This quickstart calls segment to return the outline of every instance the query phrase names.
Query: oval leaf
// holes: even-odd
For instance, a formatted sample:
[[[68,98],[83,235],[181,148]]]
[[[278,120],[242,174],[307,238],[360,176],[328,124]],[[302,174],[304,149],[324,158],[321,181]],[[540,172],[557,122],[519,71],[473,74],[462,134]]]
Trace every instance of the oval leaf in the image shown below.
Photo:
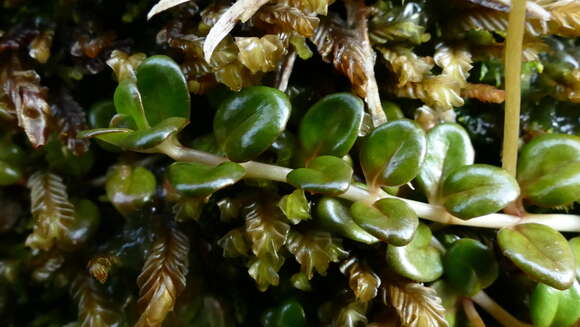
[[[541,282],[558,289],[566,289],[572,285],[575,277],[575,262],[573,254],[565,238],[557,231],[545,225],[533,223],[527,223],[514,226],[513,228],[504,228],[499,231],[498,236],[498,243],[502,250],[503,254],[513,261],[517,266],[533,278]]]
[[[523,147],[520,156],[518,170],[518,180],[522,188],[522,192],[525,197],[536,205],[550,207],[566,206],[580,199],[580,137],[571,135],[551,134],[546,134],[535,138]]]
[[[190,98],[186,80],[179,66],[169,57],[162,55],[156,55],[148,58],[137,68],[137,85],[141,96],[146,118],[150,125],[154,126],[171,117],[179,117],[189,121],[190,113]]]
[[[580,317],[580,286],[577,281],[568,290],[559,290],[542,283],[538,284],[534,290],[530,299],[530,317],[535,327],[571,327]]]
[[[418,173],[426,151],[426,139],[424,133],[417,124],[407,119],[401,119],[395,121],[389,122],[380,126],[371,132],[363,142],[360,155],[360,163],[363,169],[367,182],[372,189],[381,186],[394,186],[406,184],[414,178]]]
[[[184,195],[194,197],[204,197],[209,195],[220,189],[234,184],[242,178],[245,174],[245,169],[238,164],[231,162],[225,162],[215,167],[205,165],[191,162],[176,162],[169,167],[168,176],[169,180],[176,190]]]
[[[479,241],[473,239],[465,238],[453,243],[443,258],[443,262],[447,279],[452,286],[466,296],[472,296],[491,285],[497,279],[499,270],[493,251]]]
[[[183,118],[173,117],[165,120],[153,127],[147,129],[135,131],[130,133],[121,141],[120,146],[125,149],[138,150],[145,150],[150,149],[160,144],[168,138],[182,130],[189,122]]]
[[[262,86],[255,86],[243,90],[224,101],[216,113],[214,120],[214,134],[230,160],[238,162],[248,161],[256,157],[268,148],[284,130],[289,117],[291,105],[286,95],[278,90]]]
[[[519,187],[515,179],[504,170],[500,168],[483,164],[474,164],[476,165],[464,166],[454,169],[444,181],[442,188],[442,203],[449,212],[458,217],[463,219],[467,219],[496,212],[500,210],[513,201],[516,200],[519,194]]]
[[[347,154],[355,143],[362,122],[364,110],[364,104],[361,99],[348,93],[339,93],[324,97],[308,110],[301,122],[299,128],[299,137],[306,158],[312,158],[322,155],[329,155],[341,157]]]
[[[579,281],[580,279],[580,235],[569,240],[569,245],[574,255],[576,264],[576,277]]]
[[[351,207],[351,213],[356,223],[369,233],[383,241],[396,246],[402,246],[407,244],[412,241],[419,224],[419,220],[415,212],[402,200],[391,198],[387,198],[376,201],[372,206],[363,201],[355,202]]]
[[[130,116],[133,120],[138,129],[145,129],[149,127],[145,114],[140,94],[134,81],[128,80],[122,80],[117,87],[114,94],[114,103],[117,113]]]
[[[316,209],[319,223],[326,229],[334,232],[349,239],[367,244],[379,242],[377,238],[367,232],[355,223],[346,205],[341,200],[327,197],[321,199]]]
[[[443,123],[429,130],[427,134],[427,151],[426,156],[420,171],[417,177],[417,181],[431,203],[437,203],[442,182],[451,170],[463,166],[473,164],[474,156],[474,150],[467,132],[460,125],[453,123]]]
[[[420,282],[430,282],[439,278],[443,273],[443,267],[440,253],[431,245],[432,233],[428,226],[420,223],[413,240],[408,244],[400,247],[392,245],[388,245],[387,252],[387,257],[388,263],[394,271],[400,275],[414,280]]]
[[[154,194],[156,186],[156,180],[154,175],[148,170],[142,167],[138,167],[134,168],[128,165],[120,165],[113,168],[112,172],[108,175],[106,183],[106,193],[108,198],[119,212],[126,216],[140,208],[146,203],[151,200]]]
[[[352,168],[343,160],[339,158],[331,156],[322,156],[315,159],[309,163],[308,168],[301,168],[293,170],[287,175],[287,182],[296,187],[306,191],[331,195],[337,195],[345,192],[349,187],[353,172]]]

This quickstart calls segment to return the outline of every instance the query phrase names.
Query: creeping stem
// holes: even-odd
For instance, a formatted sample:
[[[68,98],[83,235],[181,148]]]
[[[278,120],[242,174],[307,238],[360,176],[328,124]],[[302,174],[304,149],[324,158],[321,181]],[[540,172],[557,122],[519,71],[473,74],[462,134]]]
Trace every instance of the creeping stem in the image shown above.
[[[496,213],[465,220],[460,219],[448,213],[443,207],[412,200],[392,196],[381,190],[375,196],[360,186],[351,185],[349,189],[338,197],[353,201],[365,201],[373,197],[377,199],[390,197],[399,199],[406,202],[421,218],[439,223],[457,225],[488,228],[501,228],[524,222],[529,223],[540,223],[561,231],[574,232],[580,232],[580,216],[564,214],[526,214],[522,217],[505,214]],[[187,148],[180,144],[176,137],[172,136],[156,147],[156,151],[164,154],[178,161],[196,162],[213,166],[229,160],[226,158],[205,152]],[[246,169],[246,178],[257,178],[286,183],[286,176],[292,169],[269,164],[251,161],[240,164]]]

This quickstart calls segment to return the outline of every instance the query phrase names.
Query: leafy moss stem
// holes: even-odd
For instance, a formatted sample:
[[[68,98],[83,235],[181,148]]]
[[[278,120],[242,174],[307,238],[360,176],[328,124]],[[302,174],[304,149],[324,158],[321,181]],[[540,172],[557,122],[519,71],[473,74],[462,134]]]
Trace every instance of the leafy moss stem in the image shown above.
[[[544,224],[561,231],[580,232],[580,216],[563,214],[527,214],[523,217],[513,216],[514,215],[496,213],[465,220],[460,219],[448,213],[444,207],[392,196],[381,190],[375,195],[361,187],[352,185],[349,189],[339,197],[352,201],[364,201],[370,198],[377,199],[390,197],[399,199],[404,201],[416,212],[418,216],[431,221],[447,224],[489,228],[500,228],[517,224],[525,220],[526,223],[534,222]],[[217,165],[228,160],[227,158],[185,147],[174,137],[170,137],[160,145],[156,147],[156,152],[163,153],[177,161],[183,161],[196,162],[208,165]],[[246,170],[246,178],[260,178],[285,183],[287,174],[293,169],[253,161],[249,161],[241,164]]]

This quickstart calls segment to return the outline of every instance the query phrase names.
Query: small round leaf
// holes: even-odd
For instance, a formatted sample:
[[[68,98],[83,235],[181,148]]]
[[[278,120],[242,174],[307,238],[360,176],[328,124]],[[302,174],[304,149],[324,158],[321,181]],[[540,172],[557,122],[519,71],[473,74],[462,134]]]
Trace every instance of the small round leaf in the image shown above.
[[[517,266],[533,278],[541,282],[558,289],[566,289],[571,286],[575,278],[575,261],[572,251],[565,238],[557,231],[545,225],[534,223],[518,224],[511,228],[504,228],[499,231],[498,236],[498,242],[503,254],[513,261]]]
[[[321,199],[316,208],[316,210],[318,221],[325,229],[332,231],[342,236],[362,243],[369,244],[380,242],[377,238],[367,232],[354,222],[353,218],[350,213],[348,207],[342,202],[344,201],[328,197],[326,197]]]
[[[444,123],[438,125],[427,132],[427,151],[426,156],[420,171],[417,177],[417,181],[431,203],[437,203],[441,185],[446,176],[454,169],[465,165],[469,165],[473,164],[474,156],[474,150],[467,132],[460,125],[453,123]]]
[[[448,211],[459,218],[467,219],[496,212],[500,210],[513,201],[516,200],[519,194],[519,187],[515,179],[504,170],[500,168],[483,164],[474,164],[476,165],[464,166],[452,170],[443,183],[442,190],[442,200],[443,204]]]
[[[453,243],[443,258],[443,262],[447,279],[452,286],[466,296],[472,296],[491,285],[497,279],[499,270],[493,251],[477,240],[467,238],[463,238]]]
[[[256,86],[247,88],[231,96],[223,102],[216,113],[214,120],[214,132],[219,143],[222,147],[230,160],[237,162],[247,161],[255,158],[267,149],[283,131],[288,120],[291,108],[290,102],[286,95],[278,90],[262,86]]]
[[[339,93],[324,97],[308,110],[300,124],[299,129],[299,138],[307,158],[311,158],[322,155],[329,155],[341,157],[347,154],[355,143],[362,121],[364,110],[364,105],[361,99],[348,93]]]
[[[112,203],[117,209],[121,213],[126,216],[143,206],[147,202],[151,200],[154,194],[156,186],[156,180],[154,175],[148,170],[142,167],[132,167],[128,165],[120,165],[113,168],[107,179],[105,188],[107,196]]]
[[[154,126],[171,117],[180,117],[189,120],[190,114],[190,101],[189,92],[185,78],[179,66],[169,57],[162,55],[156,55],[148,58],[137,68],[137,86],[142,99],[145,115],[149,124]]]
[[[438,250],[431,245],[432,233],[428,226],[420,223],[413,240],[408,244],[400,247],[392,245],[388,245],[387,252],[388,263],[394,271],[400,275],[414,280],[420,282],[430,282],[439,278],[443,273],[443,268],[441,256]]]
[[[396,246],[402,246],[407,244],[412,241],[419,224],[419,220],[415,212],[402,200],[391,198],[387,198],[376,201],[372,206],[364,201],[355,202],[351,207],[351,213],[356,223],[369,233],[383,241]]]
[[[361,148],[360,161],[362,167],[368,184],[373,188],[384,186],[394,186],[406,184],[414,178],[418,173],[426,152],[426,141],[425,134],[417,124],[407,119],[402,119],[386,123],[373,130],[364,140]]]
[[[176,190],[186,196],[197,197],[204,197],[209,195],[220,189],[234,184],[242,178],[245,174],[245,169],[238,164],[231,162],[226,162],[214,167],[192,162],[176,162],[169,167],[168,176],[169,180]]]
[[[339,158],[331,156],[321,156],[313,160],[309,163],[308,168],[301,168],[293,170],[287,175],[287,182],[294,186],[310,192],[321,193],[329,195],[335,195],[343,193],[349,188],[353,172],[352,168],[343,160]]]
[[[571,327],[580,317],[580,285],[576,281],[571,287],[565,290],[559,290],[551,287],[545,284],[539,283],[534,290],[530,299],[530,317],[535,327]]]
[[[551,134],[546,134],[535,138],[523,147],[519,158],[518,177],[525,198],[538,206],[553,207],[565,206],[580,200],[580,137],[571,135]]]

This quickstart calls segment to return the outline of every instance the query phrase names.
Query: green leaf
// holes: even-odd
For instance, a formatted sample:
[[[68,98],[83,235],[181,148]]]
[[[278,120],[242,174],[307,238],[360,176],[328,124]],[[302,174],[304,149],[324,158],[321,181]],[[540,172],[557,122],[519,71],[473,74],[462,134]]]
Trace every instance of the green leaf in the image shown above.
[[[75,203],[75,219],[73,223],[67,231],[64,241],[66,247],[71,250],[77,249],[80,246],[88,241],[94,234],[98,228],[100,216],[98,207],[90,200],[83,199]]]
[[[342,236],[361,243],[370,244],[380,242],[377,238],[367,232],[355,223],[347,207],[342,200],[327,197],[323,197],[316,207],[317,219],[321,226]]]
[[[205,197],[223,188],[234,184],[240,180],[246,173],[244,168],[237,163],[229,162],[224,162],[219,165],[214,167],[192,162],[176,162],[169,167],[168,174],[169,180],[176,190],[186,196],[197,197]]]
[[[530,313],[531,319],[535,327],[571,327],[580,317],[580,285],[576,281],[571,287],[565,290],[559,290],[551,287],[545,284],[539,283],[534,290],[530,299]]]
[[[383,241],[396,246],[402,246],[407,244],[412,241],[419,224],[419,220],[415,212],[402,200],[391,198],[387,198],[376,201],[373,206],[363,201],[355,202],[351,207],[351,213],[356,223],[369,233]]]
[[[146,203],[151,200],[154,194],[156,186],[155,176],[148,170],[142,167],[132,167],[129,165],[114,166],[107,178],[106,185],[106,192],[109,199],[119,212],[126,216],[140,208]]]
[[[428,226],[420,223],[413,240],[408,244],[400,247],[392,245],[388,245],[387,252],[387,258],[389,266],[397,273],[402,276],[412,279],[419,282],[430,282],[439,278],[443,273],[443,268],[441,256],[437,249],[431,245],[432,233]]]
[[[297,224],[303,220],[307,220],[311,218],[310,211],[310,203],[306,198],[303,190],[297,189],[290,194],[283,196],[278,205],[284,214],[293,224]]]
[[[384,111],[387,118],[387,121],[392,121],[402,119],[406,118],[405,117],[401,109],[396,103],[388,101],[383,101],[382,104],[383,111]]]
[[[283,131],[288,120],[291,109],[290,101],[284,93],[272,88],[261,86],[247,88],[231,96],[224,101],[217,111],[213,122],[214,132],[219,143],[222,147],[230,160],[237,162],[252,160],[267,149]]]
[[[321,275],[325,276],[331,262],[338,262],[349,254],[341,246],[340,239],[333,238],[330,233],[313,230],[305,233],[300,233],[296,231],[291,231],[286,242],[286,247],[290,253],[292,253],[301,266],[301,271],[306,275],[309,280],[313,278],[315,269]]]
[[[343,160],[339,158],[331,156],[321,156],[313,160],[309,163],[308,168],[301,168],[293,170],[286,177],[288,183],[296,187],[306,191],[331,195],[337,195],[345,192],[349,188],[353,172],[352,168]]]
[[[174,117],[180,117],[188,122],[190,115],[190,98],[186,80],[179,66],[169,57],[162,55],[156,55],[148,58],[137,68],[137,84],[139,92],[141,96],[146,118],[148,122],[151,126],[156,126],[166,119]]]
[[[443,262],[447,279],[451,285],[465,296],[472,296],[491,285],[497,279],[499,269],[493,251],[477,240],[467,238],[463,238],[453,243],[443,258]]]
[[[309,109],[302,120],[299,127],[299,138],[306,158],[310,159],[322,155],[329,155],[341,157],[347,154],[355,143],[363,119],[364,107],[363,101],[359,98],[348,93],[338,93],[324,97]]]
[[[483,164],[476,164],[468,166],[463,166],[452,170],[443,182],[441,195],[442,203],[449,212],[458,217],[463,219],[467,219],[496,212],[500,210],[513,201],[516,200],[519,194],[519,186],[513,177],[507,172],[500,168]]]
[[[518,180],[522,188],[522,194],[531,202],[537,205],[547,207],[555,207],[566,206],[580,199],[580,137],[571,135],[551,134],[546,134],[537,137],[523,147],[518,162]]]
[[[91,106],[88,116],[88,123],[91,128],[105,128],[109,127],[109,123],[115,114],[115,107],[112,101],[101,101]]]
[[[371,188],[376,188],[382,186],[396,186],[405,184],[412,180],[418,173],[426,152],[426,139],[424,133],[416,123],[406,119],[402,119],[386,123],[373,130],[364,140],[361,147],[360,158],[360,163],[363,169],[367,182]]]
[[[429,130],[427,134],[427,151],[426,156],[420,171],[417,177],[417,181],[431,203],[437,203],[441,187],[442,182],[453,169],[466,165],[473,165],[474,155],[474,150],[468,134],[460,125],[453,123],[443,123]]]
[[[117,87],[114,94],[114,102],[117,113],[126,115],[131,117],[138,129],[145,129],[150,127],[145,114],[140,94],[134,81],[128,80],[123,80]]]
[[[516,265],[534,279],[558,289],[565,289],[571,286],[575,277],[575,262],[573,254],[565,238],[557,231],[545,225],[533,223],[526,223],[517,225],[511,228],[504,228],[499,231],[498,236],[498,242],[503,254],[513,261]]]
[[[569,245],[574,255],[576,264],[576,277],[579,281],[580,279],[580,235],[569,240]]]
[[[263,316],[262,321],[262,325],[265,327],[303,327],[307,326],[306,315],[303,307],[297,300],[291,299],[287,300],[279,306],[268,312]]]
[[[13,184],[19,181],[22,177],[22,172],[18,165],[12,164],[5,161],[0,161],[0,186],[4,186]]]

